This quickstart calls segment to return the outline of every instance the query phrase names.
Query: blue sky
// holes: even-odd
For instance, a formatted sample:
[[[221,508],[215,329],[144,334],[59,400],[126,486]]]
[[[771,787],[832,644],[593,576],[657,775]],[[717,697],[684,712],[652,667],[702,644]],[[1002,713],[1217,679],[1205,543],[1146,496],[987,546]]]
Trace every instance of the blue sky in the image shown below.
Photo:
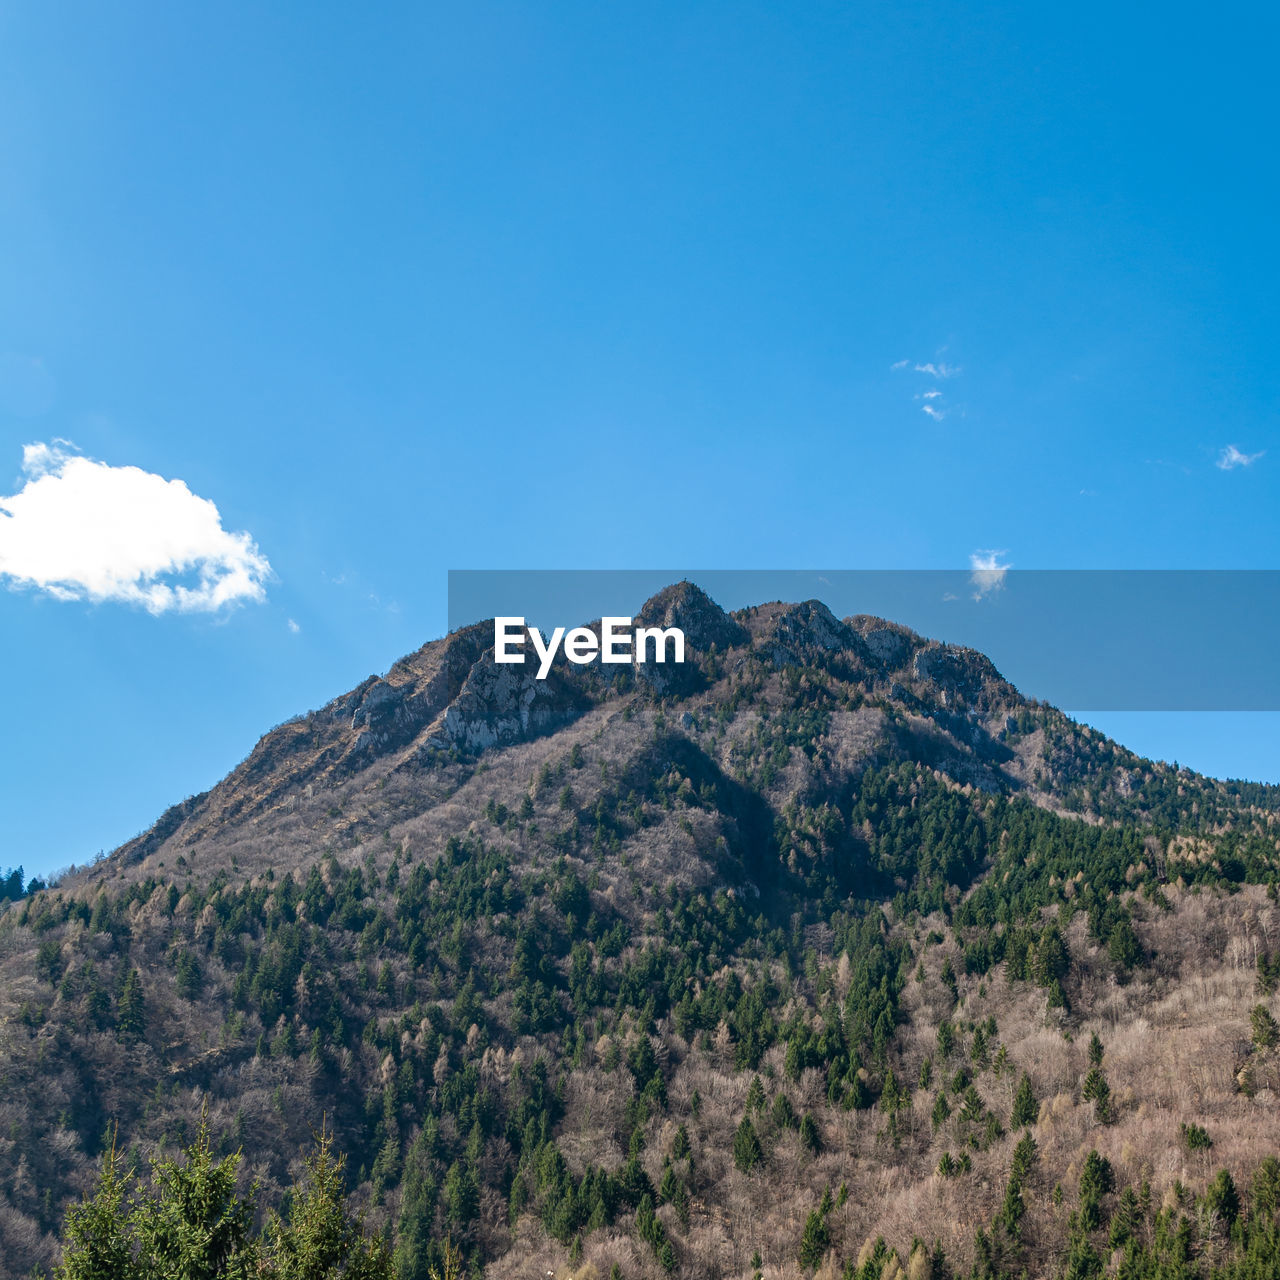
[[[1275,568],[1278,564],[1275,198],[1274,9],[1230,4],[1203,11],[981,4],[749,5],[188,6],[0,3],[0,508],[22,496],[23,531],[0,534],[0,657],[8,674],[0,864],[46,870],[111,847],[232,766],[270,724],[324,701],[445,628],[447,568],[484,566],[963,567],[982,549],[1022,568]],[[1272,717],[1100,717],[1132,745],[1213,771],[1280,779]],[[92,535],[94,511],[143,524],[161,507],[180,525],[121,553]],[[197,560],[179,577],[151,571],[184,548]]]

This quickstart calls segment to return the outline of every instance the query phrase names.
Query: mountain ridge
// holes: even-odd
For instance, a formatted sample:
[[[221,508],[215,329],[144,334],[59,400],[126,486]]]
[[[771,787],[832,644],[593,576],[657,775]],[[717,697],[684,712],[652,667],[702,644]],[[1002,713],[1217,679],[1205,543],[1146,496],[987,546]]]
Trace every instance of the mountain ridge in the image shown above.
[[[296,716],[264,734],[247,758],[211,789],[171,807],[151,827],[113,852],[114,860],[140,861],[185,830],[188,834],[264,814],[307,787],[343,781],[376,764],[408,769],[422,766],[424,754],[459,751],[472,755],[546,733],[574,719],[608,691],[612,672],[574,670],[559,654],[546,681],[537,681],[526,667],[495,667],[490,625],[482,622],[465,626],[398,659],[383,676],[372,675],[316,710]],[[697,682],[700,661],[713,651],[738,663],[749,653],[780,669],[818,654],[847,656],[870,692],[911,712],[920,751],[968,735],[984,761],[1005,763],[999,778],[978,767],[973,780],[1025,789],[1036,802],[1055,808],[1054,792],[1035,787],[1029,760],[1036,748],[1009,753],[998,744],[1016,725],[1017,713],[1042,706],[1020,694],[979,651],[925,638],[898,623],[864,614],[838,619],[819,601],[765,604],[728,615],[692,583],[679,583],[658,592],[636,614],[637,625],[683,626],[695,658],[685,679]],[[636,667],[635,677],[659,695],[694,696],[668,669]],[[1084,740],[1106,739],[1083,727]],[[1200,786],[1210,781],[1191,774]]]

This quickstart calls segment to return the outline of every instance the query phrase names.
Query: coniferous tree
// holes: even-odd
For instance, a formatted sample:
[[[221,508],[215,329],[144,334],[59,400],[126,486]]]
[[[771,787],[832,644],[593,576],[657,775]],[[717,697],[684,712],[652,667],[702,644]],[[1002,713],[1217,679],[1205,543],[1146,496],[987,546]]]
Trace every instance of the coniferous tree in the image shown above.
[[[116,1018],[117,1032],[122,1040],[135,1040],[141,1037],[145,1030],[145,1011],[144,1000],[140,977],[136,969],[131,964],[126,970],[117,1003]]]
[[[763,1159],[763,1153],[756,1130],[749,1117],[744,1117],[735,1134],[733,1146],[734,1164],[741,1172],[750,1173]]]
[[[237,1192],[239,1155],[215,1160],[206,1113],[195,1139],[179,1160],[153,1160],[151,1186],[136,1192],[112,1143],[93,1197],[68,1212],[64,1235],[64,1255],[56,1280],[393,1280],[392,1263],[381,1241],[367,1237],[360,1222],[346,1210],[342,1158],[334,1159],[330,1135],[322,1132],[301,1186],[294,1188],[286,1216],[272,1215],[262,1236],[254,1233],[255,1191]]]
[[[805,1112],[800,1122],[799,1135],[803,1146],[813,1154],[817,1154],[821,1149],[821,1138],[815,1121],[811,1112]]]
[[[1010,1123],[1013,1129],[1034,1125],[1038,1117],[1039,1107],[1028,1073],[1023,1072],[1014,1098]]]
[[[1280,1040],[1280,1027],[1266,1005],[1258,1003],[1251,1012],[1251,1023],[1252,1041],[1256,1048],[1262,1050],[1274,1047]]]
[[[392,1275],[391,1260],[382,1241],[367,1236],[359,1219],[351,1217],[345,1205],[344,1157],[333,1157],[331,1135],[322,1129],[314,1153],[309,1157],[303,1186],[295,1192],[286,1218],[274,1216],[268,1229],[269,1245],[267,1271],[275,1280],[388,1280]]]
[[[208,1116],[204,1114],[194,1143],[184,1154],[183,1163],[163,1158],[152,1163],[152,1189],[141,1197],[131,1220],[146,1280],[248,1280],[258,1274],[260,1250],[252,1232],[255,1192],[243,1197],[237,1193],[238,1153],[219,1160],[214,1159]]]
[[[822,1213],[817,1210],[812,1210],[807,1217],[800,1244],[799,1259],[801,1266],[807,1269],[813,1269],[820,1265],[829,1245],[830,1237],[829,1229]]]
[[[141,1272],[135,1264],[127,1218],[126,1201],[129,1179],[121,1170],[122,1160],[113,1141],[109,1152],[105,1157],[94,1196],[67,1211],[63,1261],[56,1273],[57,1280],[141,1280]]]

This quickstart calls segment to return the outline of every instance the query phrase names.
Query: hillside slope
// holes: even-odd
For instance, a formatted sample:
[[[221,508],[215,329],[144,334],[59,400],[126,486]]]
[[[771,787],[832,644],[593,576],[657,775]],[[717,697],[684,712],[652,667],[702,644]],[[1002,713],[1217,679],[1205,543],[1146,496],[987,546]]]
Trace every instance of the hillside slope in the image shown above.
[[[640,617],[685,628],[695,661],[683,667],[555,669],[547,681],[491,661],[491,627],[476,625],[429,644],[339,699],[271,731],[220,785],[178,806],[109,858],[0,914],[0,1276],[52,1264],[63,1207],[90,1184],[109,1124],[140,1160],[192,1133],[201,1105],[272,1201],[325,1114],[348,1155],[368,1221],[386,1230],[404,1277],[425,1276],[447,1234],[486,1275],[723,1276],[1010,1274],[1210,1274],[1213,1268],[1277,1265],[1275,1210],[1280,1199],[1274,1026],[1280,834],[1277,789],[1220,782],[1146,761],[1013,689],[985,659],[868,616],[837,620],[819,603],[763,605],[729,617],[687,583],[651,599]]]

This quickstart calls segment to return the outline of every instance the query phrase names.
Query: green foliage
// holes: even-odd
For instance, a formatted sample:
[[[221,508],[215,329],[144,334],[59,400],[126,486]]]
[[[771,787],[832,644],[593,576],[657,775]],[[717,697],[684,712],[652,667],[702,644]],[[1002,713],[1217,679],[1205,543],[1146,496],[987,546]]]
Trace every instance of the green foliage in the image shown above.
[[[63,1236],[64,1258],[56,1273],[58,1280],[143,1280],[145,1273],[135,1262],[133,1237],[128,1219],[126,1199],[130,1180],[122,1170],[123,1160],[113,1141],[109,1152],[105,1157],[94,1195],[68,1211]]]
[[[1181,1133],[1185,1147],[1188,1151],[1207,1150],[1211,1148],[1213,1144],[1211,1139],[1205,1128],[1193,1122],[1182,1122],[1181,1127]]]
[[[1109,1124],[1114,1120],[1114,1113],[1112,1104],[1110,1087],[1105,1074],[1100,1066],[1092,1065],[1086,1075],[1082,1085],[1081,1095],[1083,1100],[1093,1102],[1095,1106],[1095,1114],[1100,1123]]]
[[[1101,1224],[1101,1198],[1112,1190],[1114,1181],[1112,1168],[1109,1161],[1095,1150],[1091,1150],[1086,1157],[1080,1180],[1079,1192],[1080,1197],[1079,1221],[1082,1230],[1087,1233],[1096,1230]]]
[[[1022,1223],[1026,1208],[1023,1192],[1037,1159],[1037,1145],[1029,1133],[1025,1133],[1016,1146],[1004,1199],[997,1220],[1005,1235],[1015,1240],[1020,1236]]]
[[[273,1215],[267,1230],[266,1273],[278,1280],[388,1280],[392,1274],[391,1260],[381,1239],[367,1236],[359,1220],[351,1216],[345,1205],[344,1157],[334,1157],[331,1134],[322,1130],[313,1154],[309,1157],[302,1185],[294,1190],[286,1216]]]
[[[744,1116],[735,1134],[733,1144],[733,1157],[736,1168],[743,1173],[749,1173],[763,1161],[763,1151],[756,1130],[749,1117]]]
[[[116,1006],[116,1019],[117,1033],[122,1040],[131,1041],[141,1038],[146,1028],[145,1004],[140,977],[136,969],[131,965],[126,968]]]
[[[818,1154],[821,1149],[821,1140],[817,1125],[811,1113],[806,1111],[800,1120],[799,1135],[802,1146],[812,1154]]]
[[[253,1232],[254,1192],[242,1197],[237,1190],[238,1154],[215,1160],[207,1117],[203,1117],[195,1141],[186,1151],[182,1162],[164,1158],[152,1162],[151,1188],[140,1195],[130,1222],[144,1275],[172,1280],[246,1280],[257,1273],[261,1247]]]
[[[1250,1015],[1252,1042],[1257,1049],[1262,1050],[1273,1048],[1280,1042],[1280,1027],[1267,1007],[1260,1003],[1255,1005]]]
[[[1011,1128],[1017,1129],[1036,1124],[1039,1112],[1039,1105],[1035,1095],[1029,1075],[1023,1071],[1013,1101],[1010,1123]]]
[[[1240,1212],[1240,1198],[1234,1180],[1228,1170],[1220,1170],[1204,1195],[1204,1206],[1209,1213],[1216,1216],[1227,1232],[1233,1226]]]
[[[1105,1053],[1104,1047],[1096,1032],[1092,1032],[1088,1047],[1088,1059],[1092,1067],[1100,1067]]]
[[[113,1145],[105,1159],[94,1196],[68,1212],[64,1233],[64,1255],[57,1280],[286,1280],[392,1280],[391,1261],[381,1241],[369,1238],[346,1210],[342,1159],[333,1157],[331,1135],[322,1132],[301,1184],[292,1190],[286,1215],[272,1214],[262,1234],[254,1232],[255,1190],[238,1191],[239,1155],[216,1159],[206,1114],[195,1138],[179,1160],[161,1158],[153,1161],[150,1186],[136,1186]]]
[[[813,1210],[808,1214],[802,1234],[799,1252],[799,1261],[802,1268],[813,1269],[820,1265],[830,1243],[830,1232],[824,1214],[818,1210]]]
[[[24,870],[19,866],[0,873],[0,901],[16,901],[24,897]],[[42,882],[32,880],[32,892],[36,891],[37,885],[42,886]]]

